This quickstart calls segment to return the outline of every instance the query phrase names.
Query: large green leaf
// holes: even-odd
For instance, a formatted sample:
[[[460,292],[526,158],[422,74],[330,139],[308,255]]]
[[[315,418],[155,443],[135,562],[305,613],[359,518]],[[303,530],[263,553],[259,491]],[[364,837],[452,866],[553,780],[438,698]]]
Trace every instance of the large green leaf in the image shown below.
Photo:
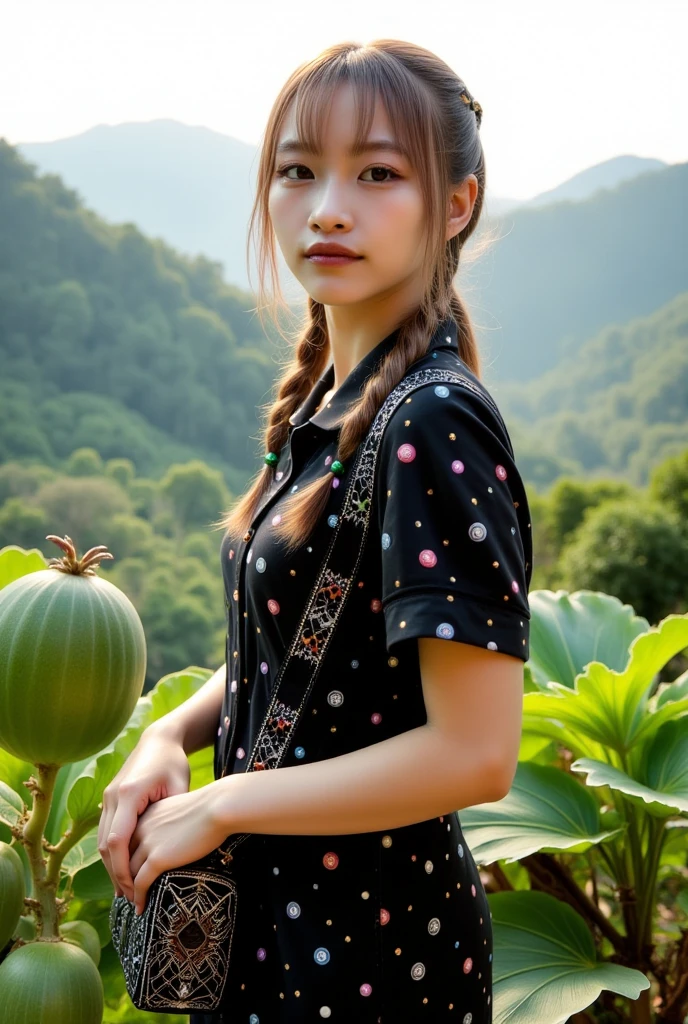
[[[114,886],[102,860],[99,859],[76,874],[73,880],[73,892],[75,897],[85,901],[111,900],[114,895]]]
[[[600,662],[620,672],[627,666],[629,646],[636,637],[650,628],[647,620],[635,614],[633,608],[612,595],[588,590],[581,590],[570,593],[564,590],[535,590],[528,595],[531,611],[529,664],[533,681],[544,688],[551,679],[572,689],[576,677],[590,661]]]
[[[551,760],[555,756],[552,742],[550,738],[526,730],[522,730],[519,748],[518,760],[523,762],[534,761],[544,755],[547,761]],[[550,753],[549,757],[546,756],[546,752]]]
[[[77,778],[92,759],[93,755],[89,756],[76,762],[68,763],[61,766],[56,777],[50,811],[44,834],[50,843],[56,844],[67,826],[68,818],[66,811],[67,797],[73,781]]]
[[[212,674],[211,670],[192,665],[184,670],[166,675],[162,677],[148,695],[151,701],[152,709],[151,721],[160,718],[183,703],[205,684]]]
[[[62,865],[63,871],[72,877],[101,858],[97,846],[98,831],[96,827],[84,837],[73,847],[68,851],[63,860]]]
[[[541,708],[558,708],[558,705],[541,705],[539,701],[531,701],[530,697],[537,697],[542,694],[538,689],[537,693],[524,695],[522,718],[521,743],[519,753],[519,760],[531,760],[530,749],[538,749],[538,741],[553,742],[578,753],[593,756],[601,749],[600,745],[568,728],[565,724],[543,714]]]
[[[636,747],[641,742],[645,743],[654,736],[660,727],[667,721],[682,716],[688,712],[688,670],[672,683],[662,684],[654,696],[649,699],[648,706],[649,714],[645,715],[636,733]]]
[[[492,919],[494,944],[493,981],[493,1024],[563,1024],[568,1018],[590,1006],[604,989],[633,1000],[650,987],[650,981],[642,972],[616,964],[598,960],[590,931],[584,920],[568,905],[541,891],[498,892],[488,896]]]
[[[639,765],[636,778],[606,763],[584,758],[572,763],[571,770],[586,773],[588,787],[607,786],[624,794],[632,802],[643,807],[650,814],[659,818],[674,816],[678,813],[688,813],[688,716],[665,723],[658,731]]]
[[[148,723],[151,712],[151,704],[148,695],[143,695],[137,702],[130,718],[118,736],[101,751],[82,760],[62,766],[58,774],[46,834],[50,842],[56,843],[70,825],[70,815],[68,809],[68,801],[74,784],[93,764],[101,755],[126,752],[125,758],[135,745],[142,730]]]
[[[648,706],[647,698],[657,673],[671,658],[688,646],[688,615],[669,615],[656,627],[637,636],[631,645],[627,665],[623,672],[618,672],[595,660],[575,680],[574,689],[555,681],[547,683],[547,692],[525,694],[523,701],[524,715],[544,717],[558,722],[581,737],[581,742],[588,738],[625,756],[633,746],[641,730]]]
[[[15,545],[10,545],[0,549],[0,589],[6,586],[25,575],[34,572],[44,570],[47,566],[47,560],[37,548],[27,550]]]
[[[206,786],[214,781],[214,748],[210,746],[191,754],[188,759],[191,771],[189,789],[192,791]]]
[[[0,821],[9,827],[16,825],[18,820],[24,812],[26,808],[22,799],[14,789],[0,779]]]
[[[676,702],[688,697],[688,669],[684,673],[671,683],[664,683],[660,685],[653,699],[654,707],[657,709],[661,708],[665,703]]]
[[[538,851],[558,852],[563,850],[579,852],[617,835],[622,829],[606,830],[601,825],[598,803],[591,793],[574,778],[557,768],[520,761],[509,793],[502,800],[477,805],[460,811],[460,820],[466,840],[477,863],[486,864],[501,860],[511,863]]]

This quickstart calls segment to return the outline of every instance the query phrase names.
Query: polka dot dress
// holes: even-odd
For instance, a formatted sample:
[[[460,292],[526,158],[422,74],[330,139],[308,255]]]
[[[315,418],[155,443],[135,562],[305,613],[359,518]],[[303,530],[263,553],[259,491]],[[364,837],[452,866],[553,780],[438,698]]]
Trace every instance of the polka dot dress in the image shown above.
[[[414,370],[441,366],[464,374],[473,387],[429,383],[403,401],[389,419],[380,448],[369,530],[354,586],[285,759],[285,767],[337,757],[426,723],[417,642],[419,636],[459,641],[528,660],[531,535],[528,505],[505,425],[485,391],[458,356],[456,325],[450,320],[440,325]],[[402,1021],[489,1024],[492,1020],[492,934],[489,904],[456,812],[403,827],[362,834],[322,835],[254,835],[236,851],[241,870],[236,927],[223,1009],[215,1014],[190,1014],[190,1024],[279,1024],[320,1021],[397,1024]],[[293,427],[276,469],[270,498],[245,538],[222,538],[221,562],[226,591],[228,684],[215,743],[215,776],[242,773],[250,758],[282,659],[292,639],[339,516],[346,477],[332,476],[329,504],[307,543],[288,557],[274,533],[284,501],[295,490],[324,475],[335,456],[339,418],[395,337],[393,332],[365,357],[321,410],[320,399],[334,386],[331,364],[291,420]],[[317,634],[302,641],[317,644]]]

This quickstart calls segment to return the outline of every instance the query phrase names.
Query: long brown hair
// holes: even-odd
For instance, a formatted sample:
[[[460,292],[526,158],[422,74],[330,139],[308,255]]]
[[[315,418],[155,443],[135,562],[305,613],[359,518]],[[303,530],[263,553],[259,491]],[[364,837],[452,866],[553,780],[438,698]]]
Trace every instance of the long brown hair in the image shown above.
[[[485,161],[479,134],[481,108],[473,109],[471,95],[455,72],[434,53],[414,44],[393,39],[380,39],[364,45],[353,41],[335,44],[296,69],[282,88],[269,115],[258,169],[256,196],[249,223],[246,259],[255,225],[259,219],[258,270],[259,275],[258,314],[266,307],[280,335],[291,343],[292,354],[276,384],[276,398],[267,404],[263,451],[279,455],[289,436],[289,417],[301,405],[328,364],[329,350],[325,306],[309,297],[301,322],[291,337],[280,330],[279,313],[287,308],[279,288],[274,239],[268,206],[281,124],[294,101],[298,136],[307,145],[317,146],[333,91],[344,82],[352,84],[357,98],[357,143],[367,139],[377,100],[381,96],[395,136],[404,146],[420,182],[425,205],[427,240],[422,269],[423,297],[418,308],[398,324],[398,339],[341,422],[336,457],[347,467],[384,400],[405,375],[407,368],[424,354],[436,326],[450,315],[456,321],[460,358],[480,377],[480,357],[467,309],[453,285],[461,249],[476,228],[482,210],[485,187]],[[327,504],[333,477],[331,471],[289,496],[281,509],[282,519],[275,532],[290,551],[306,542]],[[272,482],[275,468],[265,463],[248,488],[222,520],[213,525],[239,537],[250,527],[255,509]],[[471,173],[477,177],[478,190],[470,220],[460,233],[445,242],[448,195]],[[272,285],[269,297],[265,286],[266,266],[269,262]]]

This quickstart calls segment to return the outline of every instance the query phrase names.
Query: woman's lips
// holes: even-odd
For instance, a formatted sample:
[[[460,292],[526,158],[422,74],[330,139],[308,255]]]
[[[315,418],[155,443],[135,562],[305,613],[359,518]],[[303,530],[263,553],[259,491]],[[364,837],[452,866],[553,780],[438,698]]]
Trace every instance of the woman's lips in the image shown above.
[[[316,254],[314,255],[305,257],[311,262],[326,266],[332,265],[332,266],[352,263],[362,258],[363,257],[352,257],[341,255],[335,255]]]

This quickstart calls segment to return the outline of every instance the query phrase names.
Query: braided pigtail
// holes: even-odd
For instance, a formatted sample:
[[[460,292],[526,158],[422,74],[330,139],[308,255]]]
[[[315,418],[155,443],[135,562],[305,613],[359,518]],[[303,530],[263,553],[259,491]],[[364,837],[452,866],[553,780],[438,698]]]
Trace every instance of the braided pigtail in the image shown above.
[[[214,525],[227,531],[234,536],[242,536],[250,525],[256,509],[272,483],[281,451],[287,440],[290,428],[289,418],[307,397],[327,364],[329,348],[324,306],[309,298],[308,307],[308,320],[296,342],[293,359],[287,364],[278,382],[278,390],[276,398],[268,404],[268,418],[264,431],[264,464],[249,486],[245,494],[239,498],[226,517]]]
[[[427,352],[429,338],[440,322],[440,316],[419,308],[399,325],[397,341],[381,361],[376,371],[367,381],[359,400],[351,406],[340,426],[336,459],[343,467],[345,472],[350,469],[359,445],[365,438],[378,411],[389,394],[404,377],[409,367]],[[331,488],[336,485],[331,467],[320,479],[300,488],[298,492],[286,499],[281,509],[282,520],[275,529],[276,536],[281,538],[289,552],[305,543],[326,508]]]

